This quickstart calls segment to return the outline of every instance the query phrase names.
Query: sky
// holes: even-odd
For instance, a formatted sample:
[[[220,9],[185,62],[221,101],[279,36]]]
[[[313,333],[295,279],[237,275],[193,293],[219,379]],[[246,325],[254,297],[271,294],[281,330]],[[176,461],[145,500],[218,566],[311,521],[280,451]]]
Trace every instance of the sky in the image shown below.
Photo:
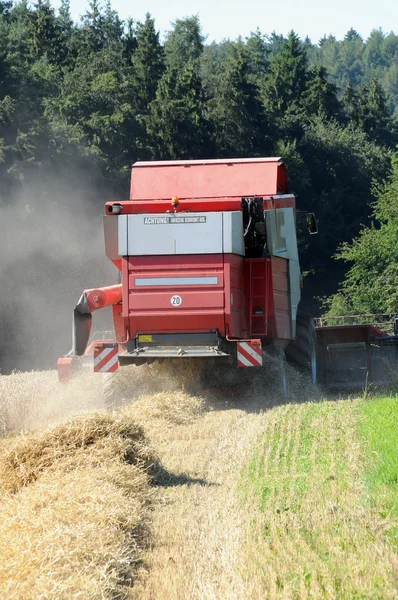
[[[155,19],[157,28],[163,34],[169,30],[173,21],[178,18],[199,14],[203,34],[207,37],[207,42],[220,41],[225,38],[235,39],[240,35],[247,36],[258,27],[263,34],[273,32],[287,34],[292,28],[303,39],[307,34],[315,44],[324,34],[332,34],[338,39],[342,39],[351,26],[366,39],[373,29],[382,28],[384,32],[398,31],[398,0],[327,0],[284,0],[280,2],[273,0],[192,0],[148,0],[134,3],[123,0],[112,0],[112,5],[122,19],[130,17],[140,21],[144,20],[146,12],[150,12]],[[71,0],[71,12],[75,21],[79,21],[87,6],[87,0]],[[54,7],[59,6],[59,0],[54,0]]]

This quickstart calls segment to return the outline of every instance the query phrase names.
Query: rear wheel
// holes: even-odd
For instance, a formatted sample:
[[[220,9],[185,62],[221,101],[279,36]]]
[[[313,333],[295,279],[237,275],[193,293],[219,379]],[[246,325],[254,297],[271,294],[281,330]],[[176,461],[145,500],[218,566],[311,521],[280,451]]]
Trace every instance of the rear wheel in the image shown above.
[[[296,338],[290,342],[286,350],[287,356],[297,365],[309,373],[312,384],[317,384],[317,367],[316,346],[315,329],[313,319],[307,315],[300,314],[297,316],[296,327]]]

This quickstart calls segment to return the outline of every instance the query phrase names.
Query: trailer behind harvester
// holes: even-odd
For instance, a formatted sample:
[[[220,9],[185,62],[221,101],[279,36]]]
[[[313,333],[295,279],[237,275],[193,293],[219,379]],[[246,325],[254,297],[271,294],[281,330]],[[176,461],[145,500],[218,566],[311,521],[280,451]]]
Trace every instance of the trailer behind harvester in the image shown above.
[[[259,373],[266,374],[277,361],[280,384],[286,394],[285,355],[306,370],[313,383],[319,382],[332,388],[363,386],[369,383],[388,383],[397,367],[397,329],[390,334],[370,324],[324,326],[302,313],[299,306],[302,285],[297,246],[295,196],[288,191],[285,167],[279,158],[256,158],[194,161],[138,162],[132,166],[130,200],[106,203],[104,225],[106,254],[120,272],[121,284],[84,291],[74,310],[73,345],[71,352],[58,361],[60,379],[68,379],[74,366],[87,351],[93,311],[112,305],[115,339],[93,343],[94,372],[113,373],[129,364],[141,365],[162,361],[201,361],[208,380],[218,384],[239,377],[244,371],[249,384]],[[315,217],[310,212],[307,219],[310,234],[317,232]]]

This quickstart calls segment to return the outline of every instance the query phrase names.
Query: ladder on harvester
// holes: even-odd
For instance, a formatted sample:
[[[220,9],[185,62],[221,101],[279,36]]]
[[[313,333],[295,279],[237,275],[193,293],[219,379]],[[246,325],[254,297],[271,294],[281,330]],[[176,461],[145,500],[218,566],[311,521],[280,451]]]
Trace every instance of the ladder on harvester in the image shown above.
[[[270,258],[260,258],[258,259],[249,259],[250,294],[249,303],[249,318],[250,336],[253,337],[257,336],[262,337],[266,336],[268,332],[268,323],[269,303],[268,298],[270,274]]]

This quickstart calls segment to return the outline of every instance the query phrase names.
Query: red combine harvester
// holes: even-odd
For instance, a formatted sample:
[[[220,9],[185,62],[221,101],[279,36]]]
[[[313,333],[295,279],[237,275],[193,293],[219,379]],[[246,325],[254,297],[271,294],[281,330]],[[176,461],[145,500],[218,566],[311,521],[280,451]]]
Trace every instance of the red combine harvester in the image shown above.
[[[73,350],[58,362],[60,379],[65,380],[87,351],[93,311],[112,305],[115,336],[113,341],[94,342],[94,371],[111,373],[128,364],[140,365],[165,360],[205,360],[209,379],[229,380],[243,368],[268,369],[270,355],[279,360],[281,383],[285,389],[284,361],[285,351],[297,363],[307,369],[313,381],[332,385],[366,383],[365,365],[368,375],[372,367],[372,344],[378,346],[380,356],[386,347],[396,368],[396,337],[369,325],[339,327],[315,327],[312,319],[298,312],[302,282],[297,251],[295,198],[288,190],[285,167],[279,158],[147,162],[136,162],[132,169],[130,200],[106,203],[104,225],[106,254],[121,272],[121,284],[84,291],[74,310]],[[339,381],[335,366],[341,362],[343,346],[353,358],[351,370],[347,366]],[[316,233],[316,218],[311,212],[307,216],[308,232]]]

